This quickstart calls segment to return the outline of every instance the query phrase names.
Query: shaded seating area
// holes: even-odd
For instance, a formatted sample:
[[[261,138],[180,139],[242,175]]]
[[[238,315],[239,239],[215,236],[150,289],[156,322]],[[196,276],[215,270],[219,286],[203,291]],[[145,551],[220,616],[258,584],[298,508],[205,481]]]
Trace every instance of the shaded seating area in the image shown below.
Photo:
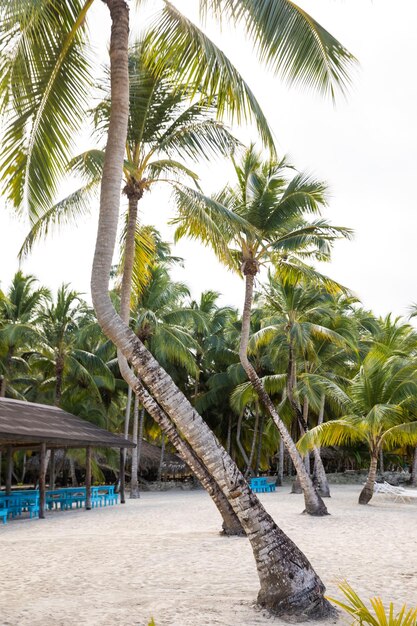
[[[92,448],[118,448],[120,452],[120,469],[124,469],[124,449],[134,447],[133,443],[123,437],[100,428],[82,419],[53,406],[32,403],[4,398],[0,398],[0,450],[6,457],[6,471],[5,490],[0,490],[0,521],[6,523],[8,519],[28,513],[30,517],[45,518],[45,511],[56,509],[65,510],[84,507],[88,509],[116,504],[119,500],[119,494],[115,493],[114,485],[91,486],[91,470]],[[67,450],[71,448],[86,448],[86,467],[85,486],[55,489],[55,452],[59,449]],[[20,489],[12,490],[13,460],[13,452],[20,449],[35,451],[39,453],[39,489],[28,490]],[[120,501],[124,503],[124,471],[120,471]],[[49,490],[46,489],[47,457],[49,456]]]

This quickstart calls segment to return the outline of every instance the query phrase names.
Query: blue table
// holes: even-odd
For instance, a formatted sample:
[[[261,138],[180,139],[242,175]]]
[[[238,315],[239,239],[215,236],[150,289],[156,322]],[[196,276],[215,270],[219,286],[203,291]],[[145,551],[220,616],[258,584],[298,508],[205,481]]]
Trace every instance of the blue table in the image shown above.
[[[268,482],[268,479],[265,477],[258,477],[256,478],[250,478],[250,486],[253,492],[258,493],[274,492],[276,489],[275,482]]]

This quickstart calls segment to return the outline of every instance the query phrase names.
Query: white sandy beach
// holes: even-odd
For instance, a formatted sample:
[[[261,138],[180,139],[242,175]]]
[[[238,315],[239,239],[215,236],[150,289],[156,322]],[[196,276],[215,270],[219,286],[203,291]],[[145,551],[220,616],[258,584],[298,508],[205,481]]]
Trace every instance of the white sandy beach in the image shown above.
[[[44,520],[18,520],[0,526],[1,560],[0,624],[11,626],[82,626],[145,626],[152,616],[157,626],[249,626],[282,624],[281,620],[273,618],[254,607],[258,586],[256,570],[248,540],[240,538],[226,538],[219,535],[220,517],[204,491],[172,491],[161,493],[145,493],[139,501],[128,501],[126,505],[86,511],[53,512]],[[336,580],[345,577],[358,592],[367,598],[375,594],[400,603],[417,604],[417,504],[388,503],[377,500],[365,507],[356,504],[360,486],[332,486],[333,497],[328,503],[331,516],[318,519],[299,514],[304,506],[302,496],[289,495],[287,486],[274,493],[261,495],[262,501],[277,522],[307,555],[322,578],[330,595],[338,595]],[[347,623],[342,615],[336,623]]]

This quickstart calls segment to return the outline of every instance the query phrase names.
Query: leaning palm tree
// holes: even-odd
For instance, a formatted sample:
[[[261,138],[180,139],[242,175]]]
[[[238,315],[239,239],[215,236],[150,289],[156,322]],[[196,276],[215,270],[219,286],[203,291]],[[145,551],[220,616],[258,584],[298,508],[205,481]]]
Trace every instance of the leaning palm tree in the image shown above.
[[[327,422],[314,428],[304,435],[297,444],[300,450],[305,451],[315,445],[339,445],[365,442],[368,447],[370,456],[370,465],[367,480],[359,496],[359,504],[367,504],[372,498],[376,475],[379,454],[381,449],[389,450],[397,446],[412,445],[417,443],[417,421],[411,421],[416,417],[414,402],[417,391],[416,363],[408,358],[394,357],[387,358],[375,347],[366,357],[359,372],[352,381],[348,392],[351,400],[348,413],[339,419]]]
[[[112,21],[110,50],[112,93],[112,107],[103,169],[98,236],[92,276],[92,295],[98,319],[103,329],[136,369],[161,406],[178,425],[231,503],[249,536],[257,563],[261,584],[258,602],[281,615],[325,615],[331,608],[323,596],[324,587],[306,558],[276,525],[251,492],[234,464],[190,405],[137,338],[116,314],[108,294],[108,283],[116,237],[123,163],[128,124],[128,102],[129,98],[128,55],[129,14],[125,0],[106,0]],[[327,91],[345,79],[347,66],[351,59],[345,49],[304,12],[287,0],[277,0],[273,4],[277,11],[265,10],[265,5],[258,2],[243,3],[224,0],[226,2],[201,3],[201,6],[230,9],[234,19],[240,18],[250,34],[258,40],[261,57],[274,61],[290,79],[299,79]],[[37,46],[28,45],[26,49],[31,49],[33,74],[46,76],[51,64],[44,63],[52,58],[52,80],[47,79],[46,86],[62,88],[72,102],[78,94],[71,79],[71,63],[60,72],[69,57],[66,52],[78,53],[74,46],[80,43],[79,31],[92,0],[79,7],[70,2],[60,3],[56,13],[52,11],[49,28],[40,28],[41,19],[38,4],[37,22],[29,13],[25,21],[37,27],[39,35],[31,38]],[[59,108],[59,99],[53,98],[55,115],[48,117],[51,87],[39,99],[33,98],[33,89],[29,89],[30,110],[45,112],[48,126],[57,129],[57,120],[64,120],[68,114],[68,97],[64,99],[65,106]],[[9,14],[23,9],[20,2],[9,0],[6,5],[6,16],[9,22],[6,34],[13,28],[13,37],[22,27],[22,20],[12,21]],[[56,148],[49,159],[38,153],[42,169],[52,184],[57,171],[47,171],[56,154]],[[191,49],[190,67],[201,52],[201,47]],[[24,154],[25,164],[33,167],[34,159],[32,150],[30,159]],[[9,96],[10,71],[3,83]],[[209,73],[215,82],[219,80],[219,70]],[[233,91],[222,93],[223,105]],[[18,144],[16,140],[10,148],[8,159]],[[199,71],[204,62],[193,64]],[[41,121],[38,115],[35,126],[39,128]],[[26,66],[19,57],[21,71]],[[37,171],[37,179],[42,178],[42,172]],[[30,145],[34,143],[32,134]]]
[[[213,198],[207,198],[200,193],[183,187],[176,190],[179,207],[179,217],[172,221],[178,225],[176,237],[188,235],[211,245],[220,258],[233,267],[237,264],[245,279],[245,298],[243,310],[240,349],[240,360],[249,379],[264,406],[274,421],[295,466],[304,495],[306,511],[313,515],[327,515],[326,507],[314,488],[313,484],[291,437],[248,357],[248,347],[253,296],[255,279],[262,265],[274,260],[287,268],[288,273],[302,272],[308,277],[319,275],[306,266],[293,265],[299,255],[315,256],[321,259],[328,258],[331,242],[338,237],[350,235],[349,229],[331,226],[321,218],[310,223],[305,220],[305,213],[318,213],[325,202],[325,185],[305,174],[297,174],[288,180],[289,163],[271,160],[263,162],[253,145],[244,153],[241,164],[234,162],[237,184],[234,188],[228,186]]]
[[[309,405],[318,398],[311,397],[312,387],[324,382],[322,393],[332,387],[332,382],[325,377],[320,379],[321,354],[327,344],[346,351],[348,345],[345,337],[330,327],[333,316],[331,295],[320,283],[321,276],[317,274],[315,282],[313,275],[308,283],[299,277],[287,275],[278,268],[274,275],[268,272],[268,282],[263,292],[261,301],[264,305],[265,315],[261,329],[252,336],[250,348],[268,347],[272,357],[285,351],[287,359],[286,396],[302,434],[308,430]],[[330,497],[330,491],[319,451],[314,447],[315,472],[320,493],[323,497]],[[304,387],[308,389],[305,394],[300,393],[300,369]],[[319,413],[323,408],[321,396],[320,403]],[[310,461],[306,455],[308,471]],[[340,291],[335,283],[332,288]],[[339,399],[342,394],[335,388],[338,393]]]

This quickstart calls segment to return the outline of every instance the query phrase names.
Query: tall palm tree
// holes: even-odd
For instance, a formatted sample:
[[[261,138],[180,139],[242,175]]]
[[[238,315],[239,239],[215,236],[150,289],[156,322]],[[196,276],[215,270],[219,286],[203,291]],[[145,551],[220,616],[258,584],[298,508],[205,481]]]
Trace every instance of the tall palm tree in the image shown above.
[[[266,316],[263,321],[262,329],[252,337],[252,342],[255,347],[266,346],[273,352],[284,350],[287,354],[286,396],[292,408],[302,434],[309,429],[308,419],[311,385],[313,381],[318,382],[319,350],[323,351],[323,345],[329,343],[340,348],[347,348],[346,338],[329,327],[333,316],[331,308],[332,300],[330,294],[320,283],[320,275],[317,274],[315,286],[311,280],[308,284],[299,277],[287,276],[278,269],[275,276],[269,273],[263,300]],[[330,492],[326,476],[318,449],[313,447],[316,472],[320,494],[325,497],[330,497]],[[300,394],[299,369],[304,373],[303,382],[307,384],[307,394]],[[323,387],[323,392],[333,384],[325,379],[326,387]],[[307,471],[309,471],[309,460],[307,456]]]
[[[398,445],[412,445],[417,443],[417,421],[412,421],[415,416],[414,400],[417,392],[417,381],[414,361],[400,357],[387,358],[381,355],[376,347],[367,355],[359,372],[352,381],[349,391],[350,401],[349,412],[339,419],[327,422],[314,428],[304,435],[297,444],[303,452],[313,445],[335,445],[365,442],[368,447],[370,455],[370,465],[367,480],[359,496],[359,504],[367,504],[372,498],[376,475],[379,454],[381,449],[389,450]]]
[[[304,218],[307,212],[319,213],[325,202],[325,185],[305,174],[297,174],[289,181],[287,176],[289,167],[285,160],[278,162],[271,160],[264,162],[252,145],[244,154],[241,164],[234,162],[237,181],[236,187],[227,187],[211,199],[191,190],[178,189],[179,217],[172,221],[178,224],[177,237],[187,235],[211,244],[221,259],[239,266],[245,280],[245,298],[243,310],[240,349],[240,360],[251,383],[258,394],[262,403],[275,422],[296,469],[304,495],[306,511],[313,515],[326,515],[328,510],[315,490],[312,482],[292,439],[247,355],[255,278],[262,264],[268,263],[273,258],[293,272],[298,269],[288,257],[292,255],[313,255],[322,259],[328,257],[331,243],[336,237],[349,235],[349,229],[331,226],[322,218],[309,223]],[[232,215],[234,220],[241,219],[243,224],[235,226],[231,220]],[[308,276],[315,273],[304,266],[304,273]],[[230,253],[227,244],[234,246]]]
[[[128,9],[125,0],[106,0],[112,21],[110,50],[112,93],[112,107],[103,170],[97,247],[93,266],[92,293],[98,319],[105,332],[135,367],[150,390],[180,428],[232,504],[250,538],[261,581],[261,589],[258,599],[261,604],[283,615],[297,614],[322,615],[331,611],[323,595],[323,585],[304,556],[273,522],[247,487],[244,480],[224,451],[196,413],[136,337],[116,314],[108,294],[108,283],[117,229],[120,190],[128,123],[129,82],[128,77],[128,45],[129,23]],[[259,41],[260,53],[265,58],[278,59],[287,77],[318,85],[325,90],[344,79],[347,62],[352,59],[341,46],[294,4],[283,0],[273,3],[277,11],[264,11],[266,7],[256,2],[242,4],[229,1],[208,4],[218,9],[223,7],[233,9],[232,15],[243,18],[248,29]],[[63,10],[64,15],[54,22],[54,28],[37,29],[47,34],[44,53],[35,55],[31,66],[38,70],[44,65],[46,56],[59,33],[65,43],[65,51],[72,50],[72,44],[77,43],[78,28],[70,27],[71,37],[62,32],[62,24],[68,26],[71,22]],[[57,75],[65,83],[59,73],[67,55],[60,53],[58,69],[53,65],[53,84]],[[83,23],[85,15],[76,14],[79,25]],[[47,124],[55,126],[56,117],[50,117]],[[15,2],[7,2],[7,9],[16,7]],[[87,0],[83,8],[85,13],[92,1]],[[50,163],[45,159],[42,170],[47,170]],[[48,108],[43,97],[42,110]],[[73,85],[69,79],[66,85],[71,89]],[[218,80],[218,71],[211,74]],[[24,30],[20,20],[17,28]]]
[[[15,395],[12,383],[12,371],[17,367],[26,368],[25,361],[20,358],[22,350],[28,350],[33,342],[37,343],[40,339],[36,323],[40,310],[40,306],[48,300],[50,296],[49,290],[43,287],[35,287],[36,279],[32,275],[25,276],[19,270],[13,278],[11,286],[0,302],[0,397],[4,397],[8,393]]]
[[[323,595],[323,586],[302,553],[287,539],[269,516],[246,485],[244,479],[202,420],[145,348],[116,315],[108,295],[108,282],[117,228],[118,198],[120,187],[124,154],[124,139],[127,135],[128,115],[128,16],[126,4],[120,0],[108,0],[112,23],[111,47],[112,109],[103,172],[97,245],[93,267],[92,292],[96,313],[105,333],[111,338],[139,373],[143,381],[163,408],[179,427],[231,503],[250,539],[257,563],[261,581],[261,589],[258,599],[261,604],[282,614],[306,612],[324,615],[329,609]],[[303,580],[298,579],[301,570],[303,574]],[[299,563],[294,571],[294,561]]]

